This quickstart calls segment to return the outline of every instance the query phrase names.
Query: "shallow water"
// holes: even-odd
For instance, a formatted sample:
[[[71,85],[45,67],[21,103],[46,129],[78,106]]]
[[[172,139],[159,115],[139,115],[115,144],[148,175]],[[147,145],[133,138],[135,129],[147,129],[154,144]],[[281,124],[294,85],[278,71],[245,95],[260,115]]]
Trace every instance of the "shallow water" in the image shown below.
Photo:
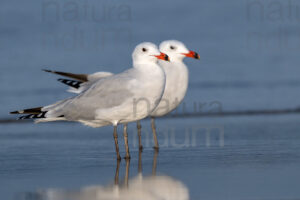
[[[181,119],[160,119],[157,123],[161,148],[158,154],[156,173],[158,177],[167,176],[180,183],[186,188],[191,199],[297,199],[300,195],[298,188],[300,164],[300,141],[298,121],[299,115],[283,115],[279,116],[242,117],[214,118],[203,119],[199,118]],[[67,124],[39,124],[1,125],[0,158],[0,186],[1,196],[6,199],[31,199],[37,196],[41,198],[48,191],[58,191],[65,195],[73,192],[77,194],[89,186],[110,188],[114,182],[115,173],[117,164],[115,157],[113,140],[111,128],[92,129],[76,124]],[[152,173],[153,158],[152,141],[150,133],[149,120],[145,120],[142,125],[144,150],[142,156],[143,177],[149,177]],[[129,189],[131,181],[135,179],[138,174],[138,152],[135,126],[131,125],[129,129],[129,143],[132,157],[129,170]],[[126,168],[126,161],[122,160],[120,166],[120,184],[124,179]],[[119,142],[121,146],[121,155],[125,156],[121,131],[119,130]],[[104,192],[100,189],[99,196],[103,198]]]

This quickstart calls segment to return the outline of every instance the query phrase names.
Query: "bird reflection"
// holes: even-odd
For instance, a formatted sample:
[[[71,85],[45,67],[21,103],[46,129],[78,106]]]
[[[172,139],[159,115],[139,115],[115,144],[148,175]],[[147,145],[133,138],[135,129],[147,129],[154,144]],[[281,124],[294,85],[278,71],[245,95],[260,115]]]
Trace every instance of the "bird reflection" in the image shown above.
[[[156,151],[154,152],[152,168],[152,175],[148,176],[142,176],[142,153],[140,150],[139,154],[138,169],[138,174],[136,177],[129,179],[129,175],[130,159],[126,160],[126,168],[124,180],[121,185],[119,181],[119,176],[120,160],[117,161],[115,176],[113,185],[103,186],[99,185],[84,187],[78,190],[74,190],[70,191],[58,189],[51,189],[40,191],[35,194],[28,195],[32,198],[24,198],[27,200],[86,200],[189,200],[189,195],[188,190],[181,182],[176,180],[171,177],[167,176],[157,176],[156,173],[157,160],[158,152]]]

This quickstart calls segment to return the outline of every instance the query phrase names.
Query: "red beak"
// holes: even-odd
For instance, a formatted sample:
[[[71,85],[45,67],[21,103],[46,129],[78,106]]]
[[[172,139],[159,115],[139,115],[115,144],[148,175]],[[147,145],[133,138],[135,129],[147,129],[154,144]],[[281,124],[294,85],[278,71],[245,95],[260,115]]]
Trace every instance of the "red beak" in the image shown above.
[[[171,61],[170,60],[168,55],[161,52],[160,55],[154,55],[156,58],[167,61]]]
[[[189,51],[189,53],[181,53],[187,57],[190,57],[196,59],[200,59],[200,55],[197,53],[193,51]]]

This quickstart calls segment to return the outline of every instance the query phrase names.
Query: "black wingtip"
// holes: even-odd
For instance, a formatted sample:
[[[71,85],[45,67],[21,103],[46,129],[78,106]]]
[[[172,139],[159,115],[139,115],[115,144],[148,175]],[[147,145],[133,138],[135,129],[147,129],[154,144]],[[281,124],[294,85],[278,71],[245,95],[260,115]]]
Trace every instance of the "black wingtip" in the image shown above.
[[[11,114],[38,114],[42,112],[42,110],[41,112],[42,107],[36,107],[34,108],[33,108],[21,110],[13,111],[9,113]]]
[[[22,116],[17,118],[17,120],[20,120],[31,119],[31,116],[33,115],[25,115],[27,116]]]
[[[21,120],[25,119],[23,115],[22,117],[19,117],[15,120]]]
[[[83,82],[75,80],[65,79],[60,78],[56,80],[67,85],[74,88],[78,89],[82,83]]]
[[[60,82],[68,85],[66,82],[68,81],[72,81],[73,80],[59,78],[59,79],[56,80]]]
[[[24,114],[24,110],[19,110],[17,111],[13,111],[9,113],[11,114]]]
[[[42,71],[47,72],[53,73],[52,72],[54,71],[47,69],[42,69]]]
[[[18,120],[31,119],[36,119],[45,118],[45,116],[47,112],[48,111],[46,111],[36,114],[31,114],[22,116],[18,118]]]

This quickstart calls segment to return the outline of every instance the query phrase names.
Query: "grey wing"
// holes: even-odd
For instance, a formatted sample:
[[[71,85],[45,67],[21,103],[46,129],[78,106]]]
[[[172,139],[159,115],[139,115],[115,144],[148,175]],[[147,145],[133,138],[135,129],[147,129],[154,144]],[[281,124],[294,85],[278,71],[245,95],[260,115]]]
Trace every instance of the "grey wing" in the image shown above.
[[[56,107],[51,111],[49,111],[49,115],[61,116],[62,115],[69,120],[74,120],[81,119],[90,120],[95,119],[95,111],[98,109],[111,109],[115,107],[118,107],[125,103],[129,100],[133,98],[133,94],[130,89],[130,85],[133,80],[126,76],[113,76],[101,79],[95,83],[93,85],[77,96],[69,99]]]

